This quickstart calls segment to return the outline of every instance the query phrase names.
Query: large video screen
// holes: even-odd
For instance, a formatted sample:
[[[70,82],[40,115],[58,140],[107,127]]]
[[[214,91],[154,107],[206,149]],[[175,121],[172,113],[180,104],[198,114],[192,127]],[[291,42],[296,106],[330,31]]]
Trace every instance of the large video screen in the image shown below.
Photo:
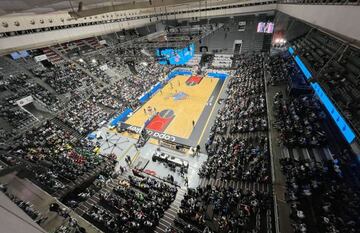
[[[257,26],[257,32],[262,33],[273,33],[274,29],[274,23],[272,22],[259,22]]]
[[[188,46],[182,49],[164,48],[160,48],[156,50],[156,54],[160,64],[183,65],[187,63],[194,55],[195,51],[195,47],[194,43],[193,43]]]

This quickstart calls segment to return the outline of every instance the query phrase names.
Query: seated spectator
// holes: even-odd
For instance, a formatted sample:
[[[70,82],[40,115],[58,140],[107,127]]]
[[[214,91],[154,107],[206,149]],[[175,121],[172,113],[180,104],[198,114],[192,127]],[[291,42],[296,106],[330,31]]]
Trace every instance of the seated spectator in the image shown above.
[[[245,231],[251,229],[256,229],[254,220],[271,208],[271,199],[269,195],[257,193],[236,191],[231,188],[212,188],[208,186],[204,188],[189,189],[181,203],[180,209],[178,215],[180,219],[175,222],[178,227],[191,229],[192,228],[199,229],[199,231],[193,230],[189,232],[230,232]],[[188,223],[192,225],[190,227],[185,223]],[[181,220],[185,222],[184,224]]]

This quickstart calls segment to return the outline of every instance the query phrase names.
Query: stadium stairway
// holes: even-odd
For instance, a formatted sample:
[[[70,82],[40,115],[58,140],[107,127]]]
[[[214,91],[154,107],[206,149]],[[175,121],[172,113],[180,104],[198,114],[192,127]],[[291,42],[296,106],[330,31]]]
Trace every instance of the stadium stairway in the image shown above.
[[[70,133],[78,140],[82,139],[84,137],[81,134],[72,128],[56,117],[51,120],[57,125],[64,129],[68,132]]]
[[[134,65],[127,63],[127,65],[129,69],[133,75],[138,75],[138,73]]]
[[[231,187],[236,190],[244,190],[257,191],[263,193],[270,193],[271,189],[271,185],[267,183],[240,181],[230,180],[230,181],[212,178],[208,179],[209,178],[204,178],[200,179],[200,187],[207,187],[205,186],[210,185],[213,187]]]
[[[132,173],[126,171],[121,175],[114,179],[112,179],[107,183],[105,183],[101,190],[89,198],[84,201],[80,203],[79,203],[78,207],[76,207],[74,211],[81,216],[88,212],[91,208],[94,205],[98,204],[100,201],[100,195],[107,192],[111,192],[113,188],[115,188],[118,184],[118,182],[124,179],[128,180],[127,179],[126,177]]]
[[[55,90],[42,80],[34,75],[34,74],[24,67],[20,61],[15,61],[5,56],[0,60],[0,67],[2,66],[1,62],[2,63],[8,67],[12,67],[13,73],[17,73],[20,72],[24,73],[30,77],[32,78],[32,80],[53,94],[56,94]]]
[[[61,53],[60,51],[53,47],[51,47],[51,50],[59,56],[66,61],[67,61],[75,65],[86,74],[91,77],[103,86],[107,85],[106,84],[98,78],[91,72],[87,69],[86,69],[76,62],[75,62]]]
[[[49,47],[46,47],[41,49],[43,53],[45,53],[48,58],[49,61],[53,64],[57,64],[63,61],[62,57],[57,54],[54,50]]]
[[[265,51],[270,51],[272,38],[272,34],[265,34],[264,37],[263,42],[262,51],[267,52]]]
[[[116,186],[118,186],[119,181],[124,180],[128,180],[128,176],[133,174],[129,171],[125,171],[124,173],[106,183],[101,190],[83,202],[82,201],[74,211],[81,216],[85,214],[90,210],[93,205],[97,205],[100,201],[100,195],[107,192],[111,192]],[[177,217],[177,213],[181,205],[181,201],[186,193],[186,189],[182,188],[178,188],[178,190],[175,199],[170,206],[165,212],[163,217],[160,220],[158,226],[156,226],[155,232],[159,233],[163,233],[169,226],[173,226],[175,218]]]
[[[97,50],[103,48],[103,46],[101,45],[96,37],[91,37],[89,38],[83,39],[82,41],[86,44],[92,48],[96,49]]]
[[[99,166],[89,173],[87,173],[79,177],[74,181],[71,182],[71,185],[68,186],[68,188],[62,189],[54,193],[53,196],[59,198],[63,197],[67,194],[74,190],[76,188],[81,184],[85,183],[96,177],[100,174],[101,170],[105,168],[105,167],[109,165],[109,162],[104,162]]]
[[[174,225],[174,221],[177,216],[177,213],[180,207],[181,203],[181,201],[186,193],[186,189],[182,188],[179,188],[177,192],[176,198],[170,206],[170,208],[165,211],[164,215],[160,220],[158,225],[156,228],[155,232],[158,233],[166,232],[166,229],[169,227]]]

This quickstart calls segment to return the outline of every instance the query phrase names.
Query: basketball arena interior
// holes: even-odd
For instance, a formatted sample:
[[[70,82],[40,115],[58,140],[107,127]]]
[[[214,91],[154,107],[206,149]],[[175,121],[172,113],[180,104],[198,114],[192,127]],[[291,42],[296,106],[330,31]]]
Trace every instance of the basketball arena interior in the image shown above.
[[[21,0],[0,0],[0,233],[360,233],[360,0]]]

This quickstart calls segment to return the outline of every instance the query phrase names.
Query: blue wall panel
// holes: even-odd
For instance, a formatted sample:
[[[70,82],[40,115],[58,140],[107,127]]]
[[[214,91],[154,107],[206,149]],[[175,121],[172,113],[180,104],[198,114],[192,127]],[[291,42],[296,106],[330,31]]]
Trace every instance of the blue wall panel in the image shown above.
[[[313,89],[320,100],[321,102],[327,110],[339,129],[342,134],[348,143],[352,143],[356,137],[355,133],[353,131],[341,114],[338,111],[330,99],[326,94],[319,84],[316,82],[311,82],[310,84]],[[300,69],[303,73],[307,79],[310,79],[312,76],[310,72],[307,68],[303,63],[300,58],[296,55],[295,57],[293,56]],[[292,47],[289,47],[288,50],[291,55],[293,55],[295,51]]]
[[[139,99],[140,103],[144,103],[150,99],[157,91],[163,87],[163,83],[162,82],[158,82],[155,86],[151,88],[151,90],[143,94]],[[192,75],[192,72],[189,70],[181,69],[177,69],[179,70],[175,70],[169,73],[165,79],[166,82],[179,75]]]
[[[226,73],[219,73],[215,72],[211,72],[207,74],[207,76],[217,78],[224,80],[228,77],[228,74]]]
[[[139,98],[140,103],[144,103],[150,99],[152,95],[158,91],[158,90],[162,88],[162,86],[163,86],[161,82],[158,82],[152,89],[143,95],[143,96]]]
[[[288,50],[291,55],[295,54],[294,53],[294,49],[291,47],[289,47]]]
[[[113,126],[117,126],[120,121],[122,121],[126,120],[128,115],[132,112],[132,109],[128,108],[126,108],[122,113],[111,121],[111,125]]]
[[[179,75],[192,75],[192,72],[189,70],[182,69],[179,69],[175,70],[169,73],[165,79],[165,81],[168,81],[175,77]]]
[[[354,133],[350,127],[341,115],[337,110],[329,98],[317,82],[313,83],[311,83],[311,85],[317,95],[333,119],[343,135],[348,143],[352,143],[355,138],[355,134]]]
[[[303,63],[300,58],[296,55],[295,58],[295,60],[299,67],[300,68],[307,79],[310,79],[312,76],[310,72]]]

